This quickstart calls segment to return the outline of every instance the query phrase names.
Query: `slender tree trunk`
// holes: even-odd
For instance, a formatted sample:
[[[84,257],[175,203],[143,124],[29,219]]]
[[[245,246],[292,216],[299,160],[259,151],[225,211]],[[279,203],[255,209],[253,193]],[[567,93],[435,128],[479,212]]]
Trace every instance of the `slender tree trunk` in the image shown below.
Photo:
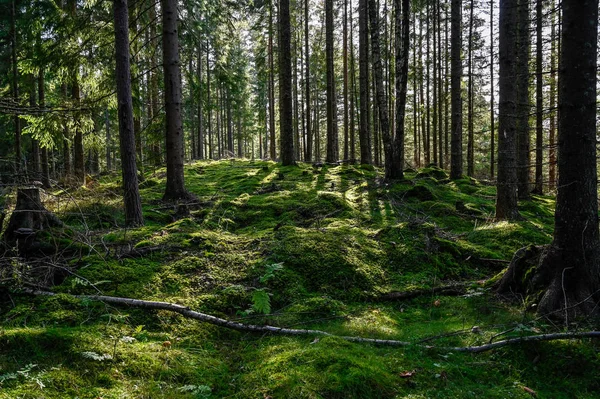
[[[424,145],[425,165],[428,166],[431,164],[431,125],[430,90],[430,67],[431,61],[430,46],[430,42],[431,22],[430,24],[431,14],[430,5],[428,1],[426,8],[426,17],[427,25],[426,29],[425,72],[425,108],[424,112],[425,122],[425,130]]]
[[[123,184],[123,193],[126,224],[130,226],[144,225],[141,202],[141,198],[139,194],[136,161],[136,153],[133,111],[131,81],[129,45],[129,29],[128,6],[127,0],[113,0],[115,39],[116,80],[117,91],[121,160]]]
[[[14,102],[19,103],[19,91],[18,82],[19,78],[18,69],[17,48],[18,44],[17,42],[16,19],[16,6],[14,0],[11,3],[11,49],[12,71],[12,91]],[[16,113],[14,116],[14,123],[15,141],[14,145],[15,153],[15,169],[18,175],[22,168],[22,155],[21,132],[21,123],[20,118]]]
[[[518,199],[525,200],[530,197],[530,165],[531,161],[530,150],[529,114],[530,110],[529,85],[529,55],[530,45],[529,41],[530,37],[529,28],[529,0],[519,0],[519,5],[517,9],[517,54],[516,77],[517,105],[517,119],[516,123],[517,135],[517,166],[518,188]]]
[[[433,96],[432,101],[433,105],[432,114],[432,130],[433,152],[433,163],[437,166],[439,166],[438,159],[438,135],[437,131],[438,127],[437,124],[438,120],[437,115],[437,108],[438,104],[437,89],[438,84],[437,77],[437,65],[438,61],[437,42],[437,19],[438,11],[436,6],[439,1],[434,0],[432,14],[433,21],[429,22],[432,27],[433,35],[433,56],[432,61],[433,67],[432,86]]]
[[[556,30],[554,12],[552,15],[551,40],[550,71],[551,69],[549,94],[550,104],[550,112],[549,116],[550,120],[549,133],[549,152],[548,156],[549,160],[549,190],[553,192],[556,188],[556,119],[556,69]],[[553,0],[551,5],[555,4]]]
[[[410,4],[409,0],[395,0],[396,9],[395,24],[395,49],[396,71],[395,90],[396,88],[396,111],[395,115],[396,119],[395,129],[394,148],[393,152],[394,158],[394,162],[392,174],[392,178],[403,179],[403,170],[405,159],[404,143],[405,137],[405,119],[408,79],[408,66],[410,39],[409,35],[410,13]]]
[[[158,64],[156,52],[151,55],[150,62],[151,62],[150,81],[150,100],[153,120],[157,119],[160,112],[159,108],[158,75]],[[162,141],[154,131],[151,139],[152,143],[151,145],[152,159],[154,166],[160,166],[162,162],[161,146],[160,143]],[[150,23],[150,41],[152,48],[156,49],[158,46],[156,23]],[[151,4],[149,8],[149,19],[152,21],[156,21],[157,17],[155,4]]]
[[[441,23],[441,15],[442,13],[440,0],[436,0],[437,7],[436,20],[437,42],[438,48],[436,61],[438,64],[438,98],[437,102],[438,110],[438,132],[439,136],[438,143],[438,150],[439,154],[438,156],[439,162],[438,164],[440,168],[444,168],[445,163],[443,153],[443,107],[444,99],[443,101],[442,66],[442,58],[441,35],[442,26]]]
[[[416,168],[420,167],[419,136],[419,132],[418,127],[419,127],[418,118],[418,96],[417,85],[418,75],[417,52],[417,43],[416,38],[413,41],[413,161]],[[413,27],[416,27],[416,13],[413,13]]]
[[[275,115],[275,76],[274,58],[273,51],[274,53],[273,38],[274,34],[273,23],[273,0],[271,0],[269,7],[269,46],[268,44],[270,78],[269,83],[269,95],[270,101],[269,113],[270,139],[269,141],[270,157],[273,161],[277,158],[276,149]],[[281,53],[281,48],[279,50]]]
[[[207,111],[208,144],[208,159],[214,159],[213,135],[212,126],[212,117],[211,94],[210,57],[209,47],[209,43],[207,39],[206,43],[207,49],[206,63],[207,75],[206,105]]]
[[[388,107],[383,80],[383,68],[380,49],[380,41],[378,8],[375,0],[369,0],[369,16],[371,32],[371,43],[373,62],[373,71],[375,84],[376,98],[378,112],[383,144],[384,144],[385,170],[385,175],[386,179],[390,179],[394,178],[394,162],[393,144],[390,129]]]
[[[73,177],[75,178],[75,182],[80,185],[85,185],[85,154],[83,142],[83,133],[80,124],[81,123],[80,116],[76,114],[75,119],[75,130],[73,142]],[[81,93],[78,74],[79,66],[77,61],[72,71],[71,82],[71,95],[73,102],[73,106],[76,108],[80,108]],[[69,10],[71,18],[75,19],[77,14],[77,0],[70,0],[70,10]]]
[[[309,11],[309,0],[304,0],[304,41],[306,65],[305,72],[305,87],[306,109],[306,145],[305,162],[311,162],[313,157],[312,155],[313,139],[311,120],[311,89],[310,66],[309,28],[309,22],[310,18]]]
[[[469,31],[468,48],[468,132],[467,155],[467,176],[474,177],[474,118],[473,111],[474,113],[473,82],[473,47],[474,1],[472,0],[470,2]]]
[[[369,51],[368,43],[369,41],[368,22],[368,0],[359,0],[359,65],[360,105],[360,124],[359,137],[361,152],[361,164],[372,164],[371,147],[371,137],[369,127],[369,122],[370,118],[369,111]]]
[[[36,180],[41,180],[41,159],[40,146],[38,140],[32,138],[31,143],[31,147],[33,166],[31,173]],[[28,74],[29,86],[29,102],[30,106],[34,108],[37,107],[36,96],[36,84],[37,80],[35,74]]]
[[[183,146],[183,130],[181,116],[181,105],[182,101],[181,78],[177,21],[177,0],[161,0],[162,15],[163,65],[164,71],[165,97],[166,131],[167,175],[166,189],[163,200],[189,199],[190,195],[185,188],[183,162],[184,153]]]
[[[279,102],[280,111],[281,161],[282,166],[295,165],[294,152],[293,121],[292,112],[292,88],[291,51],[290,0],[280,0],[279,13]]]
[[[348,0],[344,0],[343,29],[343,85],[344,107],[344,147],[343,158],[345,161],[349,160],[349,120],[348,99]]]
[[[49,154],[49,150],[47,146],[42,146],[41,151],[41,170],[42,168],[41,180],[44,188],[51,188],[50,175]],[[38,94],[39,106],[42,111],[45,107],[45,71],[43,67],[41,67],[38,74]]]
[[[453,180],[461,178],[463,173],[462,156],[462,107],[461,88],[462,72],[461,49],[461,20],[462,4],[460,0],[452,0],[451,5],[451,102],[452,113],[451,128],[451,167],[450,176]]]
[[[299,124],[300,119],[299,114],[299,100],[298,96],[299,92],[298,77],[298,54],[302,54],[301,38],[300,40],[299,35],[295,35],[294,45],[293,47],[294,51],[293,64],[293,100],[294,120],[293,124],[294,128],[294,159],[300,161],[301,157],[300,131]]]
[[[334,61],[333,36],[334,25],[333,16],[333,0],[325,0],[325,4],[326,58],[327,97],[327,150],[326,161],[331,163],[339,161],[338,127],[337,122],[337,107],[335,82]]]
[[[450,52],[448,49],[450,48],[449,31],[449,22],[450,18],[449,13],[450,8],[447,0],[445,0],[445,37],[446,49],[444,58],[445,64],[445,77],[444,81],[445,89],[444,103],[445,111],[444,138],[444,157],[446,161],[446,167],[448,168],[450,164],[450,133],[451,107],[450,102],[451,98],[450,91],[450,80],[451,72],[449,62],[450,64]]]
[[[204,146],[205,146],[204,129],[203,111],[202,104],[203,97],[202,88],[203,63],[202,56],[202,46],[199,42],[197,53],[198,51],[197,68],[198,90],[198,94],[197,99],[198,103],[197,110],[198,120],[197,143],[197,154],[199,159],[201,160],[205,159]]]
[[[493,180],[495,176],[495,108],[494,85],[494,66],[495,62],[494,55],[494,0],[490,0],[490,129],[491,133],[490,144],[490,176]]]
[[[498,147],[498,165],[496,209],[496,220],[515,220],[520,218],[517,201],[517,165],[516,154],[517,150],[516,133],[516,105],[517,101],[515,77],[517,72],[516,65],[517,36],[515,30],[517,23],[517,0],[500,0],[499,37],[499,124]]]
[[[349,160],[355,164],[356,156],[355,123],[356,119],[355,100],[356,96],[355,95],[356,86],[355,81],[355,60],[354,51],[353,28],[353,13],[352,0],[350,0],[350,44],[350,77],[351,75],[350,84],[351,85],[350,92],[350,153]]]
[[[542,17],[543,7],[542,0],[537,0],[536,3],[536,156],[535,183],[534,192],[537,194],[543,194],[543,79],[543,72],[542,26],[543,21]]]

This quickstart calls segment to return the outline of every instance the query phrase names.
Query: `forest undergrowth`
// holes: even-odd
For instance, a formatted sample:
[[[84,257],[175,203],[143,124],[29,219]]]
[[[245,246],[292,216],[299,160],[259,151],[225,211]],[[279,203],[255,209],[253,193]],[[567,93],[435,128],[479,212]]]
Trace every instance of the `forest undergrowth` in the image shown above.
[[[516,302],[497,297],[491,288],[516,251],[524,246],[547,244],[552,239],[554,199],[550,196],[535,196],[519,205],[523,219],[517,222],[494,222],[495,186],[471,179],[450,180],[444,171],[433,167],[407,173],[404,181],[392,184],[383,181],[380,169],[348,165],[282,167],[272,162],[227,160],[187,164],[186,185],[195,198],[190,203],[163,203],[165,169],[147,171],[140,185],[146,226],[133,229],[124,229],[119,175],[104,175],[91,179],[85,188],[52,190],[44,194],[44,204],[70,227],[45,239],[59,251],[44,259],[10,258],[13,273],[0,291],[0,398],[532,398],[598,398],[600,357],[598,342],[579,340],[519,344],[480,354],[455,353],[439,347],[476,345],[524,335],[565,331],[565,327],[534,313],[535,301],[528,297]],[[177,303],[198,311],[244,323],[324,330],[335,335],[402,340],[421,345],[397,348],[347,342],[337,337],[287,337],[238,332],[184,318],[174,313],[118,307],[69,295],[96,294]],[[45,272],[44,287],[59,294],[51,297],[30,295],[18,290],[33,285],[26,276],[38,267]],[[449,295],[436,291],[436,287],[457,285],[462,289]],[[392,299],[390,293],[419,292],[411,299]],[[571,331],[590,327],[584,319],[570,326]],[[8,209],[15,198],[7,196]]]

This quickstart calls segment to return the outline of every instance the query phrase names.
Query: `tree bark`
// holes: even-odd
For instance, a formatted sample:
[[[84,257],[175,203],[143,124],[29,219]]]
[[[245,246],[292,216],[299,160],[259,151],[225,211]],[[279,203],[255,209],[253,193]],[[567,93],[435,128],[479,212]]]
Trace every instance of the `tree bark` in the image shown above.
[[[452,0],[451,5],[451,111],[452,115],[451,122],[451,165],[450,176],[453,180],[461,178],[463,173],[462,156],[462,109],[461,86],[462,72],[461,49],[462,34],[461,33],[461,20],[462,4],[460,0]]]
[[[338,126],[337,123],[337,107],[335,82],[333,38],[334,23],[333,14],[333,0],[325,0],[325,29],[326,33],[325,37],[326,51],[326,77],[327,81],[326,88],[327,99],[326,103],[327,111],[327,147],[326,162],[333,163],[339,160]]]
[[[494,180],[495,174],[495,108],[494,85],[494,66],[495,62],[494,55],[494,0],[490,0],[490,178]]]
[[[385,164],[385,179],[391,179],[395,178],[393,171],[394,169],[394,161],[393,144],[390,129],[388,106],[385,91],[383,76],[383,68],[380,49],[379,17],[377,5],[375,0],[369,0],[369,16],[371,32],[371,43],[373,63],[373,69],[377,106],[384,150]]]
[[[396,118],[395,129],[394,148],[393,152],[394,158],[392,168],[392,177],[399,179],[404,178],[403,171],[405,160],[404,142],[405,140],[405,118],[407,97],[408,77],[408,69],[410,38],[409,36],[410,20],[410,0],[395,0],[396,7],[395,26],[395,47],[396,69],[396,80],[395,84],[396,94]]]
[[[557,72],[556,63],[556,30],[554,12],[552,15],[551,38],[550,72],[550,86],[549,90],[550,110],[549,116],[550,120],[549,129],[549,152],[548,156],[549,162],[549,190],[553,192],[556,188],[556,117],[556,76]],[[554,5],[554,0],[551,4]]]
[[[543,18],[542,20],[543,5],[542,0],[537,0],[536,3],[536,147],[535,180],[534,193],[541,195],[543,192],[543,79],[543,65],[542,28]]]
[[[529,199],[530,195],[530,166],[531,160],[530,149],[529,115],[530,109],[529,86],[529,57],[530,45],[529,41],[530,37],[529,28],[529,0],[519,0],[519,4],[517,8],[517,37],[516,60],[516,71],[517,115],[516,124],[517,146],[517,167],[518,189],[518,199],[523,200]]]
[[[468,101],[468,132],[467,155],[467,175],[473,178],[474,174],[474,105],[473,60],[473,35],[474,13],[474,1],[470,0],[469,19],[469,28],[468,51],[468,95],[467,93]]]
[[[596,150],[596,120],[598,0],[563,0],[563,15],[561,53],[561,67],[559,71],[558,191],[555,218],[554,238],[547,255],[541,262],[541,273],[548,273],[549,287],[539,304],[538,311],[543,314],[565,308],[566,321],[580,315],[599,315],[600,263],[600,239],[599,235]]]
[[[271,0],[269,7],[269,68],[270,72],[269,87],[270,108],[269,106],[269,124],[270,130],[269,147],[271,160],[276,160],[276,143],[275,120],[275,75],[274,58],[273,51],[274,53],[273,38],[274,34],[273,23],[273,0]]]
[[[283,166],[295,165],[294,152],[293,121],[292,108],[292,85],[291,50],[290,4],[289,0],[281,0],[278,13],[279,21],[279,104],[280,110],[281,162]]]
[[[177,6],[177,0],[161,0],[162,18],[163,61],[165,93],[166,137],[167,175],[166,189],[162,200],[188,199],[191,195],[185,190],[183,162],[184,153],[183,146],[183,132],[181,116],[181,106],[182,98],[177,19],[178,15]]]
[[[136,151],[134,125],[131,82],[129,44],[129,27],[128,4],[127,0],[113,0],[115,39],[116,80],[118,109],[121,161],[123,184],[123,195],[125,211],[125,218],[127,226],[140,226],[144,224],[142,212],[141,199],[139,192],[136,161]]]
[[[496,211],[496,220],[515,220],[520,217],[517,202],[517,167],[516,154],[517,147],[516,138],[516,104],[517,100],[515,79],[516,71],[516,61],[515,57],[517,45],[515,27],[517,23],[517,0],[500,0],[499,37],[499,122],[498,149],[498,165]]]
[[[368,0],[359,0],[359,76],[360,98],[360,126],[359,135],[361,158],[361,164],[372,164],[371,147],[371,138],[369,126],[370,115],[369,114],[369,49],[368,45],[369,41],[368,22]]]

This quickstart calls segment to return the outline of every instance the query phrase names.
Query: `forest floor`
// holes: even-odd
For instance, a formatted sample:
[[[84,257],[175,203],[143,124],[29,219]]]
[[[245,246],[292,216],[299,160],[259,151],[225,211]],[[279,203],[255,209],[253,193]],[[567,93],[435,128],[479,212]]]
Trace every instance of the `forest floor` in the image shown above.
[[[56,297],[32,296],[13,289],[0,290],[0,399],[29,398],[479,398],[597,398],[600,391],[600,345],[587,339],[514,345],[479,354],[460,353],[439,348],[475,345],[512,337],[565,330],[529,310],[535,305],[528,299],[510,302],[497,297],[489,287],[519,247],[550,243],[553,227],[554,197],[537,195],[519,205],[524,220],[513,223],[493,221],[495,187],[472,179],[450,181],[443,170],[429,168],[408,173],[406,181],[391,185],[382,182],[380,170],[361,166],[285,167],[262,161],[195,162],[186,167],[186,185],[198,200],[186,207],[161,202],[166,170],[146,171],[141,188],[146,226],[124,230],[119,175],[101,176],[76,190],[53,190],[44,195],[44,203],[71,228],[48,237],[61,252],[46,263],[68,273],[54,273]],[[334,335],[403,340],[423,345],[391,347],[349,342],[337,337],[281,336],[239,332],[188,319],[174,313],[113,306],[68,295],[97,294],[177,303],[205,313],[246,323],[324,330]],[[435,294],[434,287],[466,282],[462,295]],[[392,291],[426,290],[424,294],[405,300],[384,299]],[[23,273],[31,265],[15,258]],[[585,321],[571,328],[586,329]]]

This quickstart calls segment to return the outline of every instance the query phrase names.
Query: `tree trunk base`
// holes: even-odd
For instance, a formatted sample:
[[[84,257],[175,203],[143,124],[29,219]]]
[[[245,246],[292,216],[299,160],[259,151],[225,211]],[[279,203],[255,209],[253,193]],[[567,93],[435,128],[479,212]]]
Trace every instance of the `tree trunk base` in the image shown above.
[[[581,317],[595,317],[600,316],[600,301],[598,276],[588,276],[581,272],[583,260],[578,259],[571,254],[552,245],[544,246],[537,246],[531,245],[518,250],[515,254],[506,272],[498,284],[496,292],[502,296],[516,298],[525,303],[529,309],[535,309],[538,315],[560,320],[569,323]]]
[[[31,255],[31,250],[36,247],[36,237],[39,232],[45,230],[55,227],[62,227],[63,223],[52,213],[47,210],[42,204],[40,198],[40,190],[36,187],[24,187],[17,190],[17,204],[9,220],[8,225],[3,235],[2,240],[10,247],[17,247],[20,253],[24,254]]]

